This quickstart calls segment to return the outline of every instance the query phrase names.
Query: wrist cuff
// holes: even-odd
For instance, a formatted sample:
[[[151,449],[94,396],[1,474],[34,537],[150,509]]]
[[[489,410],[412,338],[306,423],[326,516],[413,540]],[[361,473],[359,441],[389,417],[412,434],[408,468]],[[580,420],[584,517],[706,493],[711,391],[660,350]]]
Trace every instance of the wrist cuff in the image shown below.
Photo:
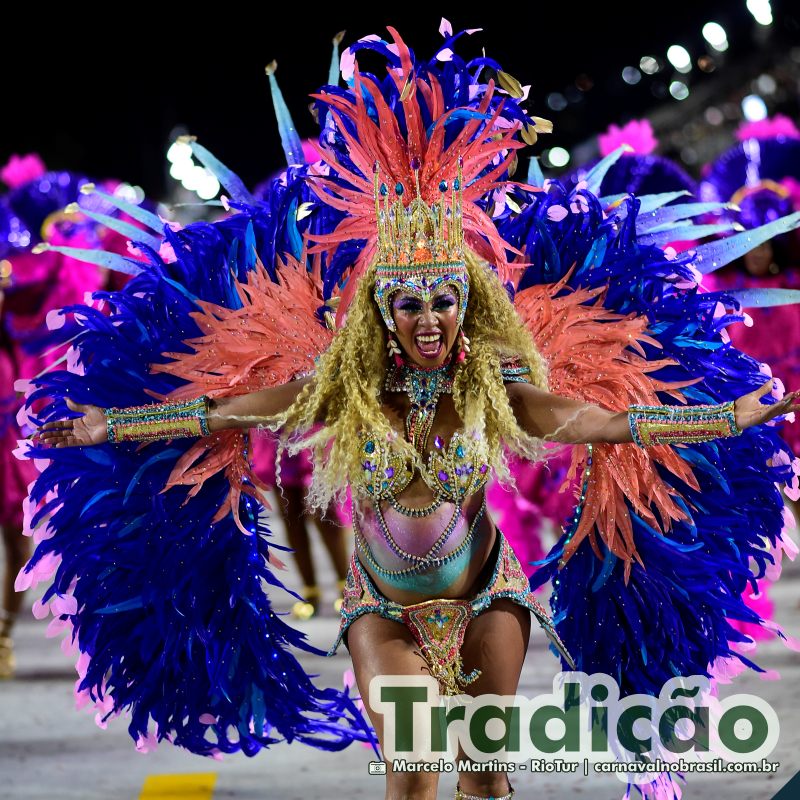
[[[688,406],[646,406],[638,405],[630,406],[628,410],[628,420],[633,440],[640,448],[664,444],[692,443],[736,436],[742,433],[735,422],[734,401],[730,401],[720,404]]]
[[[109,443],[116,443],[130,441],[150,441],[186,437],[198,437],[210,434],[207,423],[208,399],[205,395],[193,400],[181,402],[173,402],[126,408],[110,408],[105,410],[108,439]]]

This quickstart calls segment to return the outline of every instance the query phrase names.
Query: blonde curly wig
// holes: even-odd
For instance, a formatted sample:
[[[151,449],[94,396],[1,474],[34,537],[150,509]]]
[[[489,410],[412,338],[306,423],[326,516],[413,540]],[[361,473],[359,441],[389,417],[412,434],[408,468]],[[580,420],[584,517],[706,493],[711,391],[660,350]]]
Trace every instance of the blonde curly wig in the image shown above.
[[[333,501],[342,501],[349,485],[356,485],[362,466],[360,433],[367,432],[376,437],[393,439],[393,446],[419,465],[419,456],[412,446],[394,431],[381,408],[383,384],[388,365],[384,325],[373,296],[374,268],[362,279],[347,313],[346,321],[319,360],[314,378],[305,386],[292,405],[268,425],[281,430],[281,445],[293,453],[309,446],[313,451],[314,472],[307,499],[310,507],[324,512]],[[479,434],[485,444],[487,459],[501,480],[510,480],[502,446],[531,460],[546,457],[542,442],[521,430],[511,409],[500,371],[502,359],[517,356],[531,369],[531,383],[547,390],[547,366],[516,312],[497,276],[469,250],[466,259],[470,291],[463,329],[470,341],[470,355],[455,369],[453,402],[467,432]]]

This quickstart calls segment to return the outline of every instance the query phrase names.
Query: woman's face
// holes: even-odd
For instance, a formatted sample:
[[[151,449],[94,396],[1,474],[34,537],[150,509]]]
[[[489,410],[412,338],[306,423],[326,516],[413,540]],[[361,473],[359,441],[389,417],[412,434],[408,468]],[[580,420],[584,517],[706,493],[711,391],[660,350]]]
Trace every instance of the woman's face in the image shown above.
[[[392,297],[392,313],[396,328],[396,337],[407,358],[411,363],[427,368],[437,368],[445,362],[452,348],[458,334],[459,297],[456,289],[452,286],[445,285],[436,290],[426,302],[413,294],[401,290]]]

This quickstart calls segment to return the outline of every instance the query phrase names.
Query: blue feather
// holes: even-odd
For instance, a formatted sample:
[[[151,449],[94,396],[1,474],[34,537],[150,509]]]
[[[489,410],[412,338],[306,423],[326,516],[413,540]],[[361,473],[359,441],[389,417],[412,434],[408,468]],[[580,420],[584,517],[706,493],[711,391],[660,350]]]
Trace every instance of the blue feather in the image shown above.
[[[162,240],[161,236],[154,236],[150,234],[133,224],[117,218],[110,215],[94,212],[81,207],[81,213],[105,227],[118,233],[135,243],[140,242],[152,248],[157,250],[160,246]]]
[[[598,162],[587,174],[584,179],[586,183],[588,192],[594,195],[598,195],[602,183],[608,171],[630,148],[626,146],[623,146],[618,148]]]
[[[735,260],[759,245],[778,235],[782,234],[800,227],[800,211],[773,221],[757,228],[740,233],[722,240],[703,244],[698,247],[695,263],[699,271],[703,274],[709,274]]]
[[[707,202],[699,203],[684,203],[677,205],[671,205],[647,212],[640,211],[637,221],[637,232],[641,234],[649,232],[654,232],[675,222],[689,219],[694,217],[721,212],[727,210],[728,204]]]
[[[665,226],[660,230],[655,230],[639,235],[639,243],[647,245],[665,246],[672,242],[703,238],[729,232],[734,229],[732,224],[722,224]]]
[[[527,183],[534,186],[541,187],[544,185],[544,178],[539,161],[539,157],[530,157],[528,165]]]
[[[219,182],[229,193],[232,199],[238,202],[253,203],[254,199],[239,177],[221,162],[208,150],[197,142],[190,139],[188,143],[192,150],[193,155],[215,176]]]
[[[28,570],[50,553],[62,559],[47,593],[67,592],[74,580],[79,612],[73,617],[80,649],[92,656],[82,687],[113,699],[115,711],[130,710],[130,734],[137,739],[157,724],[160,736],[200,754],[241,751],[249,755],[279,740],[299,741],[324,749],[338,749],[357,739],[376,744],[371,728],[344,691],[316,687],[291,651],[320,652],[273,611],[269,593],[287,591],[269,566],[271,535],[261,507],[248,498],[239,505],[242,519],[255,535],[243,536],[229,516],[211,524],[229,488],[221,475],[210,479],[193,498],[183,486],[161,492],[175,462],[191,445],[178,441],[148,445],[144,457],[128,447],[108,448],[113,463],[78,450],[31,448],[31,456],[50,461],[32,489],[36,525],[47,520],[56,533],[38,544]],[[566,535],[554,546],[530,581],[533,587],[559,577],[551,602],[556,627],[582,669],[617,676],[623,696],[641,692],[656,694],[672,675],[704,674],[717,659],[736,658],[756,668],[735,649],[744,638],[728,620],[759,621],[742,596],[768,562],[782,526],[782,499],[777,485],[794,477],[790,465],[767,465],[767,458],[777,452],[792,456],[774,428],[759,426],[736,438],[679,448],[681,457],[692,466],[699,488],[685,485],[662,467],[656,467],[687,517],[663,532],[652,527],[628,505],[635,543],[644,566],[634,561],[627,580],[623,561],[610,554],[598,560],[587,539],[560,569]],[[735,236],[669,260],[657,245],[678,232],[702,232],[705,228],[684,223],[704,212],[701,203],[670,205],[687,193],[597,199],[594,192],[619,151],[595,167],[581,203],[555,181],[546,192],[514,191],[522,212],[506,211],[495,221],[501,236],[525,253],[526,266],[518,288],[561,279],[575,265],[570,287],[604,288],[603,303],[609,311],[643,317],[657,346],[644,343],[645,359],[669,362],[650,374],[659,382],[702,380],[683,391],[690,400],[718,403],[758,387],[762,378],[755,361],[720,341],[721,321],[712,315],[718,297],[693,289],[693,267],[719,261],[762,238],[798,224],[796,216],[751,233],[749,241]],[[192,147],[232,194],[236,213],[226,220],[163,231],[178,260],[166,265],[152,246],[146,265],[122,292],[98,293],[111,307],[111,316],[77,306],[81,329],[74,343],[86,372],[42,375],[29,399],[43,420],[64,417],[64,397],[106,406],[140,404],[179,387],[179,379],[149,369],[201,333],[193,316],[199,299],[237,308],[231,277],[245,281],[257,254],[275,279],[277,257],[297,250],[298,237],[331,233],[343,213],[320,205],[309,192],[306,166],[290,167],[254,201],[239,179],[196,144]],[[441,84],[445,111],[467,107],[453,116],[444,136],[451,142],[470,120],[487,87],[477,81],[484,68],[500,69],[491,59],[422,62],[411,56],[418,78]],[[352,240],[325,259],[322,280],[325,299],[345,283],[362,242]],[[406,125],[395,81],[373,77],[404,135]],[[355,170],[342,137],[327,127],[322,133],[340,163]],[[380,54],[395,68],[400,61],[384,40],[353,45]],[[495,97],[490,112],[502,101],[505,120],[526,118],[515,99]],[[314,212],[297,221],[296,208],[314,201]],[[557,204],[569,212],[551,220],[547,211]],[[346,188],[348,182],[333,169],[329,180]],[[423,125],[432,125],[432,113],[423,102]],[[330,85],[330,98],[353,93]],[[218,721],[211,725],[198,722],[208,712]],[[376,116],[374,101],[365,95],[368,112]],[[331,107],[317,100],[323,120]],[[60,486],[70,486],[69,492],[52,500]]]
[[[305,160],[301,141],[292,118],[281,91],[274,73],[274,69],[268,68],[268,78],[278,127],[287,165],[300,165],[305,164]]]
[[[140,205],[134,204],[127,201],[115,194],[111,194],[91,184],[91,192],[88,188],[88,184],[81,188],[81,193],[97,195],[102,198],[107,202],[146,227],[160,235],[162,233],[165,223],[155,214]],[[80,211],[85,211],[82,206]]]
[[[142,269],[140,264],[133,259],[124,257],[115,253],[91,249],[47,244],[44,250],[58,252],[80,261],[129,275],[138,275]]]
[[[755,307],[762,308],[796,304],[800,302],[800,290],[761,287],[761,288],[725,290],[725,295],[729,296],[736,300],[742,308],[748,308]]]

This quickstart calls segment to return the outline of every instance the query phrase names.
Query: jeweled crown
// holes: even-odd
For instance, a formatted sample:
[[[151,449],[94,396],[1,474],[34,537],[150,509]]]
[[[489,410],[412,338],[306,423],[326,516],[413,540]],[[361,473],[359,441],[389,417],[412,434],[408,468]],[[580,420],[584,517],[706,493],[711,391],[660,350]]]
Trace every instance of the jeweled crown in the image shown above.
[[[416,158],[412,160],[415,196],[407,206],[404,201],[409,188],[398,182],[392,189],[382,180],[377,163],[374,170],[374,190],[378,238],[376,265],[379,272],[417,270],[423,265],[427,271],[434,266],[450,267],[464,260],[464,244],[462,218],[462,166],[459,158],[457,176],[450,182],[443,180],[438,185],[439,197],[430,205],[423,199],[419,181],[420,161]]]

